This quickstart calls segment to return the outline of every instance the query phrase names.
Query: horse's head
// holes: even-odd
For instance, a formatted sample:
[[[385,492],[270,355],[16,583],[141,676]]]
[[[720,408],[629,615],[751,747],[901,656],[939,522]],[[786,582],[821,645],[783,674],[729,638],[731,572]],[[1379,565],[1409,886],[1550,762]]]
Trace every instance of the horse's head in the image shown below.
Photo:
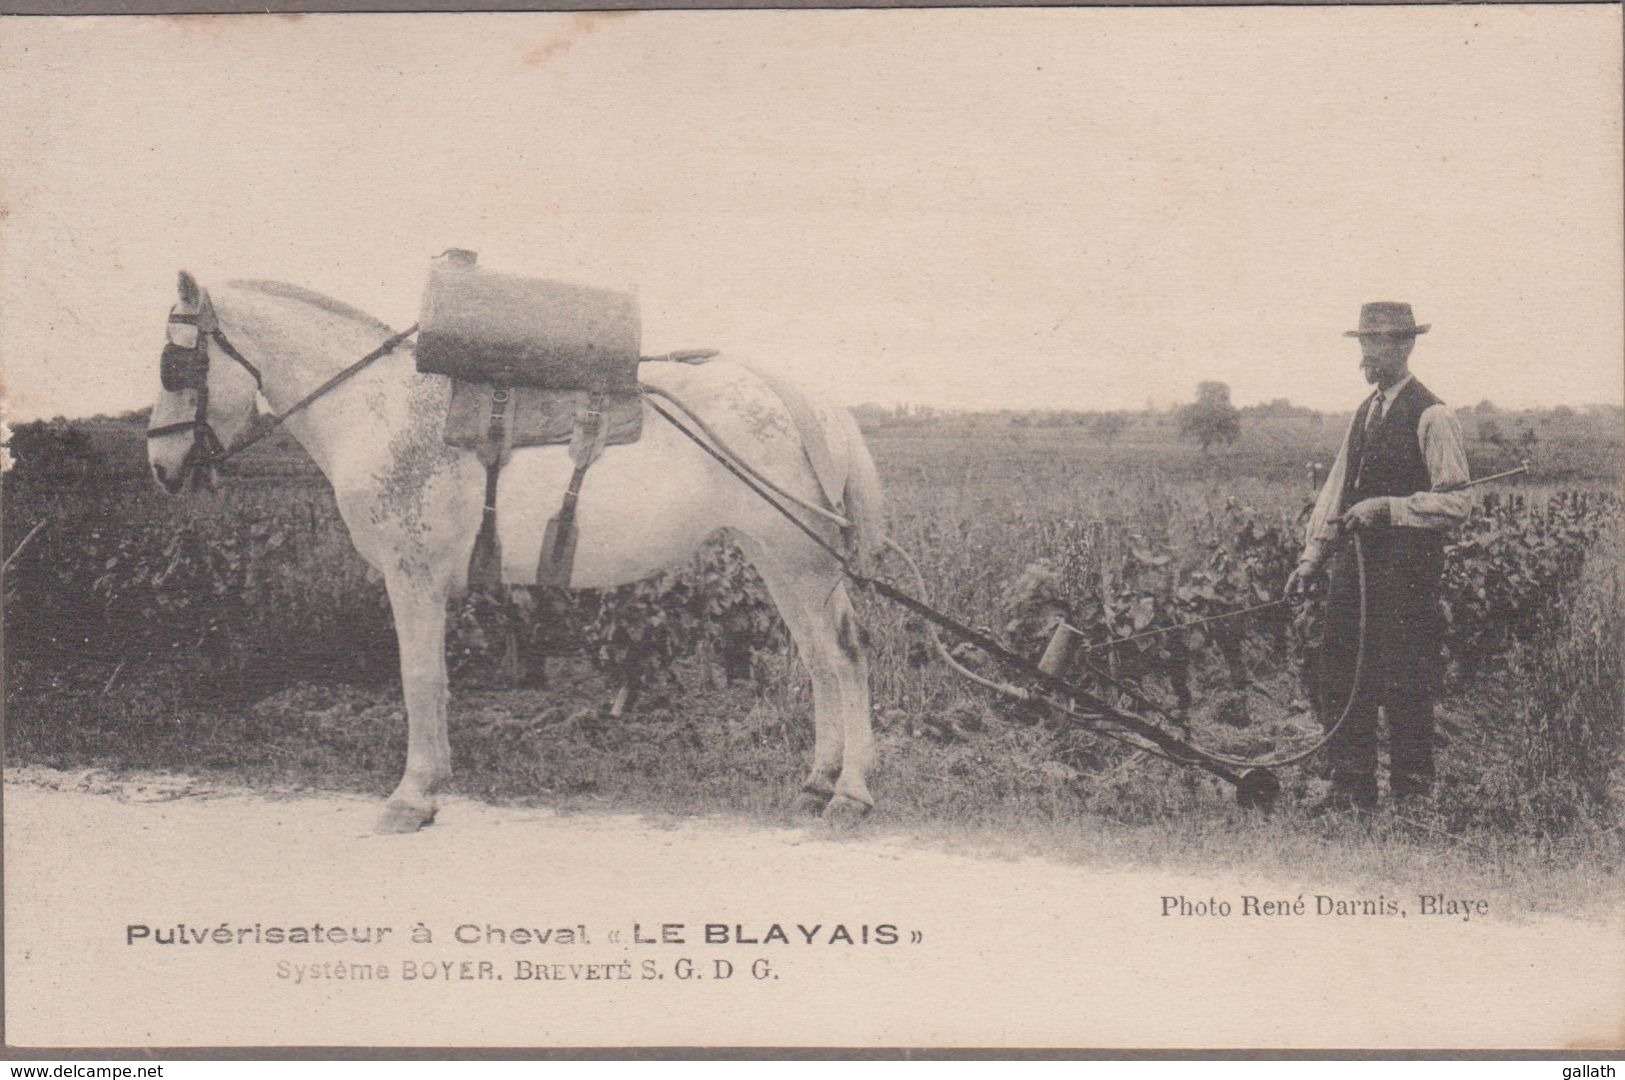
[[[160,360],[161,391],[153,407],[147,433],[149,464],[158,483],[170,494],[179,494],[190,479],[207,487],[213,482],[215,462],[252,424],[260,378],[257,369],[225,338],[209,294],[183,269],[178,276],[178,300],[168,315],[167,341]]]

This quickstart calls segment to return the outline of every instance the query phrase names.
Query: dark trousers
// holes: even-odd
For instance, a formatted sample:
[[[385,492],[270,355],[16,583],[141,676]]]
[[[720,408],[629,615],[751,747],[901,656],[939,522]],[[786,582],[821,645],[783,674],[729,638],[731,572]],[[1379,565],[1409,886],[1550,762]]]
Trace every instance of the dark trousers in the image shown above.
[[[1443,559],[1441,536],[1429,530],[1396,528],[1361,533],[1365,570],[1365,647],[1359,673],[1359,692],[1329,748],[1334,787],[1363,805],[1374,804],[1377,794],[1378,707],[1382,708],[1389,724],[1390,788],[1396,797],[1426,792],[1433,780],[1433,705],[1440,673],[1440,652],[1445,626],[1438,598]],[[1330,561],[1324,645],[1321,658],[1319,714],[1327,727],[1336,723],[1350,697],[1360,640],[1360,580],[1352,537],[1344,539]]]

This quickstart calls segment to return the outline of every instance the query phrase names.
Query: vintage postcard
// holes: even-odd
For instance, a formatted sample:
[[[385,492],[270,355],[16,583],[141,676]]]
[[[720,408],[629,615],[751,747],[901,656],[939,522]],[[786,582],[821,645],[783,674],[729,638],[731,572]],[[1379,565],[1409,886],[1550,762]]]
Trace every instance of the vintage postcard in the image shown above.
[[[4,387],[4,1040],[9,1047],[738,1047],[1608,1051],[1625,1041],[1621,689],[1622,355],[1621,9],[1615,5],[1233,7],[0,18],[0,350]]]

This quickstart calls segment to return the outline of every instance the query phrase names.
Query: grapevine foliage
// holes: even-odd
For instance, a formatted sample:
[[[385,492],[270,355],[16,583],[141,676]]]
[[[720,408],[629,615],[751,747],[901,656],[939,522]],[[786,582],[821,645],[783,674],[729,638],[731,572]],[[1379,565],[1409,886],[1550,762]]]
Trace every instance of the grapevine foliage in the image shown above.
[[[355,555],[330,508],[315,497],[237,495],[219,512],[180,520],[114,503],[58,501],[51,526],[18,557],[8,576],[7,647],[13,660],[45,670],[66,660],[106,663],[169,660],[187,670],[182,684],[212,695],[234,686],[249,694],[309,678],[394,678],[394,639],[382,587]],[[1181,709],[1190,705],[1192,672],[1203,657],[1216,657],[1231,685],[1240,686],[1263,665],[1278,665],[1315,637],[1314,610],[1277,607],[1175,634],[1137,636],[1279,597],[1299,551],[1300,524],[1229,501],[1204,513],[1181,539],[1130,534],[1105,544],[1081,522],[1070,549],[1088,556],[1032,562],[1004,588],[1002,634],[1014,648],[1036,658],[1060,618],[1082,631],[1110,676],[1164,683]],[[519,600],[471,593],[450,611],[448,650],[454,674],[464,675],[500,661],[511,639],[528,658],[583,653],[622,686],[655,681],[686,657],[706,656],[729,681],[761,674],[763,656],[784,647],[788,637],[762,583],[736,547],[721,540],[708,544],[688,567],[612,591],[527,591]],[[1448,625],[1445,644],[1455,674],[1469,679],[1550,624],[1598,536],[1619,527],[1620,499],[1609,493],[1559,493],[1541,500],[1487,493],[1448,546],[1442,594]]]
[[[467,671],[495,662],[511,635],[517,635],[533,665],[548,656],[583,652],[620,687],[636,687],[668,676],[675,661],[705,651],[717,660],[725,680],[749,679],[758,673],[757,655],[787,641],[785,630],[760,578],[735,545],[719,539],[704,546],[689,566],[618,588],[602,590],[517,589],[508,594],[472,593],[460,603],[452,635],[454,671]]]
[[[1618,528],[1619,500],[1616,496],[1582,492],[1562,492],[1535,506],[1523,495],[1506,495],[1488,493],[1447,550],[1443,589],[1448,651],[1464,675],[1474,675],[1516,642],[1528,642],[1552,618],[1568,587],[1580,575],[1587,551],[1604,531]]]
[[[1301,551],[1300,530],[1289,520],[1266,521],[1246,507],[1229,502],[1197,523],[1197,543],[1181,548],[1135,535],[1116,559],[1104,562],[1085,580],[1068,580],[1056,563],[1044,558],[1028,565],[1003,591],[1004,637],[1017,650],[1036,658],[1061,619],[1080,631],[1097,664],[1109,662],[1111,675],[1136,681],[1159,677],[1167,681],[1182,711],[1191,706],[1190,672],[1199,652],[1212,648],[1222,657],[1232,689],[1248,686],[1260,662],[1280,665],[1317,647],[1324,619],[1320,603],[1305,604],[1297,611],[1283,605],[1173,633],[1155,634],[1159,630],[1264,604],[1280,596]],[[1470,679],[1516,644],[1531,642],[1548,626],[1585,563],[1586,553],[1602,533],[1619,527],[1620,501],[1615,495],[1564,491],[1534,505],[1524,496],[1487,495],[1449,545],[1440,594],[1448,628],[1443,646],[1456,678]]]

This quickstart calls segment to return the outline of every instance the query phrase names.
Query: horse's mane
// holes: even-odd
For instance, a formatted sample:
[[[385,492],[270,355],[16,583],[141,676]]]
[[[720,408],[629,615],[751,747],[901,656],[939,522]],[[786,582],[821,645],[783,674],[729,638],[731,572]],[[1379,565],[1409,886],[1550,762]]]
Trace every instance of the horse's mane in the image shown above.
[[[394,333],[392,328],[374,316],[351,305],[310,289],[283,282],[256,279],[240,280],[227,281],[228,286],[249,290],[280,298],[301,302],[338,316],[365,323],[387,336]]]

